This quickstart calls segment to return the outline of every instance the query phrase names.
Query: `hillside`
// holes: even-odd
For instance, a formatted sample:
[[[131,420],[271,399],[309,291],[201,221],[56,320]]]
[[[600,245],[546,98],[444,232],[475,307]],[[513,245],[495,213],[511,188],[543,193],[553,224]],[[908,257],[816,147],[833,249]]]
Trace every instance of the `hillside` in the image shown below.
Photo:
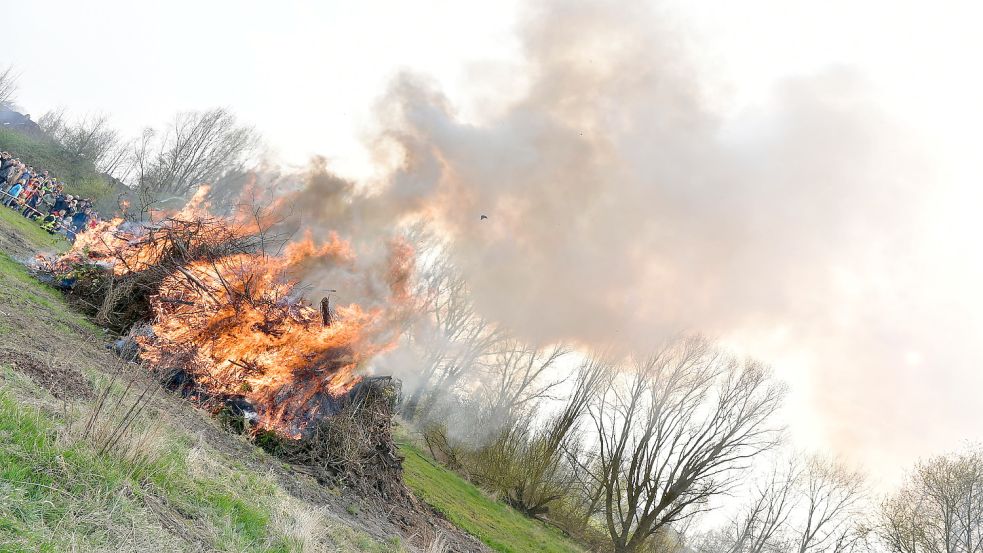
[[[451,522],[477,537],[492,549],[504,553],[518,553],[533,552],[556,553],[578,552],[582,550],[554,528],[530,519],[504,504],[488,497],[480,490],[459,476],[448,470],[410,443],[402,443],[401,448],[405,458],[404,466],[407,485],[422,499],[446,516]]]
[[[7,127],[0,126],[0,151],[8,151],[26,163],[49,171],[63,182],[67,193],[93,199],[101,212],[110,213],[116,209],[116,195],[126,191],[119,184],[115,184],[108,178],[97,171],[91,162],[71,156],[50,139],[36,133],[29,134]]]
[[[153,551],[476,551],[483,548],[444,522],[436,519],[428,539],[396,527],[379,506],[342,489],[328,489],[250,443],[245,437],[228,433],[212,416],[162,392],[143,405],[138,399],[142,370],[133,364],[122,367],[105,346],[111,337],[77,313],[66,302],[61,293],[35,279],[20,262],[40,251],[60,251],[68,246],[7,208],[0,211],[0,344],[0,551]],[[506,552],[575,551],[579,549],[555,531],[524,517],[492,499],[407,444],[402,444],[407,483],[416,495],[493,550]],[[116,433],[121,437],[108,449],[97,436]],[[130,423],[123,422],[130,406],[140,414]],[[97,407],[101,405],[117,405],[117,410]]]
[[[373,510],[360,508],[360,499],[322,486],[288,468],[242,438],[224,431],[210,416],[173,397],[159,396],[147,405],[124,441],[132,446],[104,453],[76,432],[81,421],[88,421],[95,400],[109,382],[117,362],[105,347],[105,333],[71,310],[59,292],[35,280],[12,256],[23,257],[28,247],[63,248],[8,209],[0,209],[0,271],[4,283],[0,292],[0,551],[199,551],[408,551],[394,526]],[[124,381],[138,377],[138,367],[130,366],[113,386],[115,397],[123,397]],[[107,413],[93,424],[113,431],[119,421]],[[132,390],[116,403],[129,405],[134,394]]]

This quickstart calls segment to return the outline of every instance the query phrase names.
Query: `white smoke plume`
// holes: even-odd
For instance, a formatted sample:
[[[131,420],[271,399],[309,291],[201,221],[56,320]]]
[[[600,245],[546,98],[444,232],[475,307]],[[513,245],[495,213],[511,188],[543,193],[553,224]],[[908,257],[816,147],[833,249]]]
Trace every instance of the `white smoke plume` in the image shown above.
[[[925,185],[934,177],[916,142],[880,110],[861,77],[846,67],[784,82],[767,106],[736,115],[722,110],[728,87],[713,80],[691,55],[685,33],[654,8],[643,4],[599,1],[544,2],[530,12],[520,28],[528,80],[519,99],[493,118],[475,123],[459,117],[452,102],[424,77],[400,75],[380,103],[379,159],[387,159],[395,145],[403,155],[400,166],[381,182],[358,185],[333,176],[321,165],[312,170],[309,187],[294,201],[305,221],[346,230],[364,245],[379,244],[380,232],[412,216],[424,216],[451,238],[453,257],[470,282],[480,312],[537,344],[564,339],[587,347],[614,343],[633,350],[648,350],[677,332],[709,332],[766,359],[798,359],[802,363],[776,369],[797,387],[793,417],[816,434],[807,441],[830,445],[866,463],[899,462],[927,450],[952,447],[954,436],[967,437],[976,417],[967,411],[972,398],[953,382],[977,385],[980,379],[965,376],[967,360],[980,358],[971,343],[975,326],[938,306],[957,299],[934,288],[954,266],[936,256],[923,234],[937,212]],[[919,415],[922,409],[939,413],[938,420],[961,421],[919,442],[936,419]],[[933,376],[944,369],[950,379],[939,385]],[[952,351],[948,341],[960,341],[963,351]]]

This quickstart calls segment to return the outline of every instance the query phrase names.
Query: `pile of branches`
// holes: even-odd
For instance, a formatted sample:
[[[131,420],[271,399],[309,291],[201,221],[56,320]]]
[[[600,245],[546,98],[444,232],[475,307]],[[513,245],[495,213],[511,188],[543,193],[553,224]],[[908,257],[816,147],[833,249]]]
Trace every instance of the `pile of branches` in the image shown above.
[[[292,463],[303,467],[320,482],[326,484],[343,484],[391,502],[405,500],[408,493],[402,481],[402,461],[392,437],[393,416],[400,391],[400,382],[389,377],[365,378],[346,395],[339,398],[335,414],[315,420],[304,436],[298,439],[280,439],[267,435],[257,435],[257,444]]]
[[[365,378],[342,398],[336,414],[318,419],[309,433],[296,441],[261,433],[256,436],[256,444],[291,463],[298,470],[308,473],[321,483],[330,486],[341,485],[354,490],[363,498],[384,508],[389,519],[408,534],[417,536],[422,543],[431,543],[439,538],[449,540],[449,551],[480,551],[485,549],[474,539],[460,532],[444,518],[443,514],[417,499],[406,486],[403,479],[402,458],[392,438],[393,419],[400,392],[400,382],[389,377]]]
[[[73,265],[70,271],[61,274],[62,278],[59,283],[66,292],[69,300],[74,306],[91,316],[100,324],[118,333],[122,333],[140,321],[148,320],[151,316],[151,310],[148,298],[154,292],[146,292],[155,285],[150,278],[143,278],[139,275],[128,275],[118,278],[114,276],[113,271],[100,264],[80,262]]]
[[[111,231],[111,236],[62,259],[51,271],[59,274],[58,282],[66,289],[71,300],[95,318],[96,322],[120,333],[151,317],[150,297],[158,293],[161,282],[170,275],[179,272],[194,280],[185,268],[192,262],[214,262],[230,255],[256,252],[263,245],[263,236],[238,225],[230,225],[226,219],[208,217],[170,218],[148,225],[122,224]]]
[[[229,224],[227,219],[206,217],[186,219],[173,218],[149,225],[122,224],[105,232],[101,241],[88,248],[73,251],[51,268],[50,274],[62,283],[70,298],[88,310],[100,324],[121,333],[130,332],[119,349],[132,358],[138,357],[135,336],[151,331],[146,325],[153,316],[152,302],[186,301],[180,298],[162,298],[163,282],[173,275],[183,275],[189,287],[195,287],[196,276],[187,268],[197,263],[221,264],[222,259],[264,250],[274,238]],[[359,490],[365,495],[403,506],[408,518],[420,510],[403,482],[402,461],[392,437],[393,418],[400,389],[398,381],[384,377],[363,379],[348,393],[330,400],[321,411],[324,415],[312,419],[300,438],[283,436],[271,431],[251,431],[256,444],[289,462],[322,483],[332,485],[342,484]],[[154,371],[167,388],[221,415],[231,415],[234,430],[249,431],[250,406],[239,396],[218,396],[201,387],[194,377],[192,350],[183,357],[178,354],[171,356],[166,366],[154,367]],[[231,295],[229,301],[243,301],[238,295]],[[312,368],[320,364],[312,359]]]

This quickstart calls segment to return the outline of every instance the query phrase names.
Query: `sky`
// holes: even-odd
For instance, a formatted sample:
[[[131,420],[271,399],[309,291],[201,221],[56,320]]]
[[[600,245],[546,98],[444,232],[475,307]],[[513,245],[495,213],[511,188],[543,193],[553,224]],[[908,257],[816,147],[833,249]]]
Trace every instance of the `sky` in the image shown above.
[[[497,2],[171,2],[165,3],[40,1],[8,3],[0,13],[26,24],[6,27],[0,61],[20,71],[19,105],[34,116],[61,105],[73,113],[106,113],[125,134],[164,124],[177,111],[226,106],[262,133],[272,159],[301,168],[314,153],[326,156],[331,170],[348,178],[385,182],[428,204],[459,239],[459,256],[487,313],[538,340],[569,339],[590,345],[624,334],[635,344],[680,331],[706,331],[738,352],[767,360],[792,389],[785,414],[795,446],[833,453],[865,467],[882,483],[894,483],[915,460],[983,439],[983,419],[977,399],[983,387],[983,311],[978,136],[983,120],[983,73],[976,71],[983,45],[975,26],[983,12],[978,2],[831,1]],[[378,164],[378,136],[393,136],[422,163],[395,173]],[[473,226],[475,209],[493,213],[487,227]]]

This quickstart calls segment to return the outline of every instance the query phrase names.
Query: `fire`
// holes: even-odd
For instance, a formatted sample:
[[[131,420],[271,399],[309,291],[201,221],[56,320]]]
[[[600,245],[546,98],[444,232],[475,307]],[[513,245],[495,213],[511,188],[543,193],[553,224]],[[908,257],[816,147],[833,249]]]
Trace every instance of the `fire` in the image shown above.
[[[320,311],[301,298],[296,276],[310,265],[355,268],[356,256],[350,244],[334,233],[320,245],[309,235],[285,247],[279,256],[252,250],[255,224],[243,220],[214,218],[197,202],[160,223],[142,226],[114,219],[80,235],[73,248],[57,262],[64,266],[85,262],[101,264],[117,278],[164,271],[150,299],[152,332],[136,338],[142,359],[164,374],[168,372],[193,383],[192,393],[215,402],[244,398],[255,412],[255,426],[297,438],[316,417],[330,414],[336,399],[360,382],[359,368],[370,358],[395,346],[398,335],[394,323],[411,300],[407,284],[413,265],[413,248],[398,239],[391,244],[386,276],[390,290],[385,304],[368,308],[355,304],[333,306],[330,325],[324,325]]]
[[[176,226],[188,227],[186,235],[194,239],[183,247],[193,249],[209,245],[215,245],[254,233],[264,221],[246,219],[245,214],[239,213],[228,221],[216,219],[210,215],[203,201],[209,187],[201,187],[183,208],[169,217],[161,224],[143,224],[127,222],[120,218],[100,222],[95,226],[78,235],[71,250],[59,260],[62,265],[78,262],[92,262],[110,267],[117,276],[144,271],[153,268],[159,264],[168,247],[173,245],[168,239]]]

